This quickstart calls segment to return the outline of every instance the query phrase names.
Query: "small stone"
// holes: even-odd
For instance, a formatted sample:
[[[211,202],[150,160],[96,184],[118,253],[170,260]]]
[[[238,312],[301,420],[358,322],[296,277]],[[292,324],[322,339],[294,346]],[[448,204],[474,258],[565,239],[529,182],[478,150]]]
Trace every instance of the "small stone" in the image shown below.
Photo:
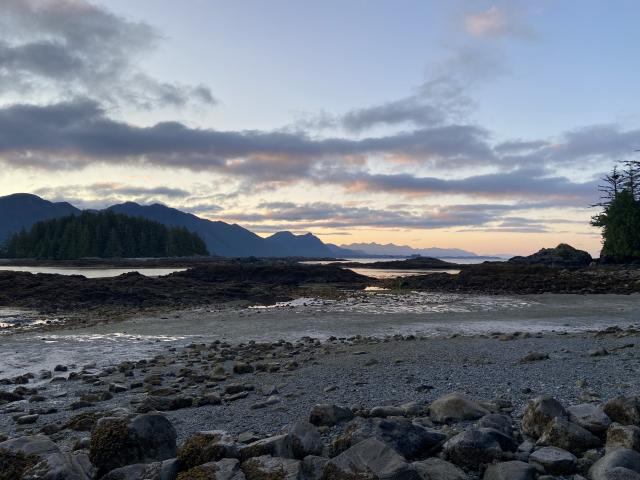
[[[549,355],[545,353],[537,352],[531,352],[521,358],[520,362],[523,363],[527,363],[545,360],[549,360]]]

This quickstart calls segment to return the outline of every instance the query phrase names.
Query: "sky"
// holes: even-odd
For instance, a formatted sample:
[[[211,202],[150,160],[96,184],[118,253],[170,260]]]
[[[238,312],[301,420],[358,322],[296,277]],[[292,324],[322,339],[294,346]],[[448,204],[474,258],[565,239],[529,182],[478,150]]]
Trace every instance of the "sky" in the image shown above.
[[[564,242],[598,255],[600,232],[588,224],[598,198],[597,182],[617,162],[632,158],[640,143],[638,83],[640,60],[635,50],[640,41],[640,3],[631,0],[591,1],[376,0],[275,1],[159,0],[1,0],[0,5],[0,195],[25,191],[90,209],[124,201],[159,202],[206,218],[237,223],[265,236],[277,231],[312,232],[325,241],[340,244],[371,242],[461,248],[482,254],[525,254]]]

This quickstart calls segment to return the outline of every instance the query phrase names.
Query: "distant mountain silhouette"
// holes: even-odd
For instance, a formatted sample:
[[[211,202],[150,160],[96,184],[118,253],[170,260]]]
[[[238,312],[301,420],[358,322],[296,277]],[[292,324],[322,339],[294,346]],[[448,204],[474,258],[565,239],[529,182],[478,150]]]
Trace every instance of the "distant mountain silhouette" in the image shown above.
[[[370,256],[371,255],[363,251],[354,249],[344,248],[337,245],[329,243],[325,245],[330,249],[334,257],[349,258],[353,258]]]
[[[220,221],[210,221],[182,211],[159,204],[145,206],[132,202],[128,202],[107,207],[108,209],[118,213],[155,220],[168,226],[183,226],[201,236],[205,242],[210,253],[217,255],[229,257],[256,256],[277,256],[272,247],[266,243],[263,238],[236,224],[230,224]]]
[[[437,258],[444,257],[473,257],[478,255],[476,253],[454,248],[415,248],[404,245],[369,243],[354,243],[347,245],[340,246],[351,250],[357,250],[372,255],[405,256],[418,255]]]
[[[317,237],[310,233],[300,235],[296,235],[287,231],[283,231],[266,238],[266,242],[279,252],[288,252],[288,256],[324,257],[333,257],[334,255],[330,248],[326,245]]]
[[[311,233],[296,235],[288,231],[275,233],[266,239],[236,224],[231,224],[221,221],[211,221],[161,204],[143,205],[131,202],[108,206],[108,210],[127,215],[140,217],[159,222],[170,227],[184,227],[202,237],[210,254],[231,257],[288,257],[295,256],[315,258],[328,257],[356,257],[385,255],[392,256],[405,256],[419,254],[424,256],[441,257],[476,256],[473,253],[458,249],[443,249],[439,248],[419,249],[391,244],[361,243],[340,246],[324,243]],[[0,197],[0,242],[4,242],[9,235],[24,228],[28,229],[36,222],[78,213],[82,211],[67,202],[53,203],[31,194],[22,193]]]
[[[5,241],[10,235],[23,229],[28,229],[37,222],[70,215],[80,213],[80,210],[66,202],[62,202],[54,203],[43,199],[35,195],[24,193],[18,193],[6,196],[0,198],[0,243]]]

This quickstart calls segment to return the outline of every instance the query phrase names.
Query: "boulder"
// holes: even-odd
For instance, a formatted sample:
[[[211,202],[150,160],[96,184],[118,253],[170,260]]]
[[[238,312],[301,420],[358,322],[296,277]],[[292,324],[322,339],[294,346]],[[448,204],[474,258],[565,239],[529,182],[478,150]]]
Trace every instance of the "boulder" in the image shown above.
[[[224,458],[239,458],[239,448],[232,437],[227,432],[219,430],[199,432],[185,440],[178,450],[177,457],[183,469],[189,469],[199,465],[218,461]]]
[[[89,460],[87,455],[81,452],[67,453],[62,453],[54,442],[44,435],[35,435],[16,438],[0,443],[0,478],[13,479],[29,478],[44,480],[89,480],[95,478],[95,470]]]
[[[443,449],[445,459],[453,463],[466,469],[477,470],[484,464],[492,463],[493,461],[502,459],[504,453],[492,430],[486,429],[471,428],[454,436],[444,444]]]
[[[325,480],[421,480],[419,474],[408,464],[404,458],[384,443],[374,438],[370,438],[355,445],[328,462],[325,468]]]
[[[635,480],[640,479],[640,453],[626,448],[618,448],[608,452],[589,469],[589,478],[592,480]]]
[[[477,403],[461,393],[452,393],[439,398],[430,404],[430,417],[432,421],[439,423],[450,423],[468,420],[476,420],[489,413],[489,411],[482,407]]]
[[[217,462],[211,462],[200,465],[185,471],[181,473],[177,476],[177,480],[246,480],[245,474],[241,471],[238,459],[223,459]]]
[[[242,464],[241,468],[247,480],[263,480],[267,479],[290,480],[299,480],[302,474],[301,466],[301,462],[298,460],[266,456],[252,457]]]
[[[626,448],[640,452],[640,427],[633,425],[622,425],[615,423],[608,428],[605,447],[607,451],[617,448]]]
[[[261,439],[240,447],[240,458],[244,460],[254,457],[264,456],[268,455],[292,459],[294,458],[292,444],[290,436],[287,434],[281,434]]]
[[[544,446],[553,446],[567,450],[575,454],[579,454],[590,449],[602,445],[600,439],[587,430],[578,425],[563,418],[555,417],[545,428],[537,443]]]
[[[301,464],[302,476],[305,480],[324,480],[324,470],[329,460],[328,458],[319,456],[309,455],[303,459]]]
[[[467,480],[469,478],[465,472],[451,463],[436,457],[432,457],[422,461],[412,463],[411,466],[414,471],[418,473],[420,480]]]
[[[371,409],[368,415],[372,417],[377,417],[384,418],[394,416],[405,416],[405,411],[402,407],[388,406],[378,406]]]
[[[364,418],[358,417],[348,424],[343,434],[332,443],[332,454],[338,454],[355,445],[369,438],[375,438],[383,442],[408,459],[422,457],[441,445],[446,439],[445,435],[438,431],[426,428],[418,424],[412,423],[409,419],[402,417],[393,417],[384,419],[378,418]]]
[[[640,425],[640,402],[637,397],[632,397],[618,396],[606,402],[603,406],[603,411],[613,421],[625,425]]]
[[[149,463],[166,460],[176,457],[176,431],[167,418],[160,414],[144,414],[136,417],[132,420],[119,417],[105,417],[100,419],[91,434],[90,452],[89,454],[91,461],[98,469],[98,475],[103,475],[116,468],[139,463]]]
[[[551,421],[555,418],[568,418],[568,414],[562,405],[558,401],[551,397],[547,396],[541,396],[531,400],[525,409],[522,421],[522,428],[524,433],[536,439],[541,436],[544,430]]]
[[[240,458],[245,459],[255,457],[268,455],[285,458],[300,460],[309,455],[319,455],[322,453],[323,445],[320,435],[316,427],[308,422],[300,421],[285,427],[280,435],[278,435],[255,441],[244,446],[240,447]]]
[[[179,463],[175,458],[161,462],[156,462],[148,464],[138,464],[130,465],[112,470],[108,474],[101,478],[101,480],[175,480],[179,472]]]
[[[332,426],[343,421],[347,421],[353,419],[353,412],[348,408],[335,405],[323,404],[318,404],[313,407],[310,414],[309,422],[314,425],[319,426]]]
[[[537,471],[532,465],[521,461],[511,461],[493,464],[488,467],[483,477],[483,480],[535,480]]]
[[[490,428],[498,431],[510,437],[513,437],[513,419],[507,415],[495,414],[488,414],[481,418],[478,423],[478,427],[483,428]]]
[[[555,447],[543,447],[533,452],[529,457],[529,463],[540,465],[548,474],[568,474],[574,472],[577,465],[577,458],[571,453],[565,450]]]
[[[302,459],[309,455],[316,456],[321,455],[324,446],[320,434],[315,426],[306,421],[298,421],[284,428],[283,433],[287,434],[291,443],[292,457],[296,459]]]
[[[603,410],[601,406],[590,403],[584,403],[567,408],[570,420],[587,430],[597,435],[605,433],[611,424],[611,420]]]

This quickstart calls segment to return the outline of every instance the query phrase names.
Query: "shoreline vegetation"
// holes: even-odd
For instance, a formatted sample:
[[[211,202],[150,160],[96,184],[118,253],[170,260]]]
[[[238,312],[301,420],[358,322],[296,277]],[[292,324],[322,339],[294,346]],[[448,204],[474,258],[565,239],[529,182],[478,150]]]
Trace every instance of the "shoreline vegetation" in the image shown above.
[[[102,212],[92,212],[86,211],[76,215],[70,215],[38,222],[33,225],[28,231],[24,229],[9,236],[0,254],[9,258],[38,258],[52,260],[71,260],[89,257],[105,258],[142,257],[183,257],[209,254],[206,246],[201,237],[183,227],[168,227],[162,223],[142,218],[118,214],[110,211]]]

